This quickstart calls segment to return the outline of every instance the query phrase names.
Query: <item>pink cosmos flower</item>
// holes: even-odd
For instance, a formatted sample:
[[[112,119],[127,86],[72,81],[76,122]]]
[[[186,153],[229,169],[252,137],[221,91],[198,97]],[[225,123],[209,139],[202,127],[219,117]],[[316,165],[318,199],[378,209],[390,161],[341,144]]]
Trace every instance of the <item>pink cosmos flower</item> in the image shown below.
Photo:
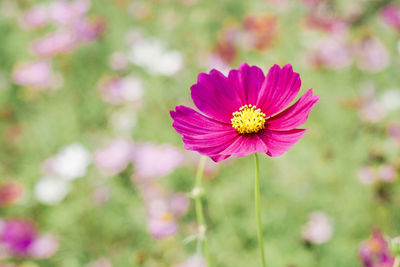
[[[8,253],[18,257],[22,257],[28,255],[29,248],[36,238],[37,234],[35,226],[31,222],[22,220],[14,219],[8,219],[1,223],[0,228],[0,243],[6,247]]]
[[[83,18],[90,8],[90,0],[76,0],[72,2],[63,0],[59,0],[53,2],[50,6],[50,14],[54,22],[58,24],[65,25],[70,25],[78,21]]]
[[[135,171],[132,177],[133,180],[138,181],[146,181],[158,179],[163,177],[167,175],[173,171],[177,168],[184,164],[185,160],[184,155],[181,151],[172,146],[166,144],[162,145],[156,145],[149,143],[145,143],[143,144],[136,144],[133,152],[132,159],[133,164],[134,162]],[[156,162],[158,164],[153,164]]]
[[[22,28],[27,29],[36,29],[44,26],[48,24],[49,23],[49,19],[48,10],[46,6],[41,5],[37,5],[32,8],[25,13],[20,20],[20,24]]]
[[[362,38],[356,41],[354,50],[357,57],[356,63],[361,70],[369,72],[378,72],[382,70],[388,66],[389,62],[389,54],[387,50],[383,44],[378,38],[372,37],[365,37],[367,38]]]
[[[18,182],[14,181],[10,181],[12,182],[4,182],[0,183],[0,207],[9,206],[13,205],[14,204],[19,200],[21,199],[24,193],[24,188],[22,184]]]
[[[14,69],[13,74],[13,79],[16,84],[24,86],[32,87],[38,89],[53,88],[57,88],[59,85],[57,79],[57,75],[54,73],[50,62],[43,60],[37,60],[39,61],[27,62],[19,65]]]
[[[384,238],[379,230],[374,230],[371,237],[367,240],[362,243],[359,250],[359,256],[361,261],[365,267],[388,267],[393,266],[394,259],[390,253],[388,243]]]
[[[49,258],[54,255],[57,251],[59,247],[59,243],[58,241],[53,235],[49,234],[43,234],[45,235],[38,236],[34,241],[29,247],[29,255],[37,259],[45,259]]]
[[[133,148],[133,144],[131,141],[123,139],[116,139],[106,146],[96,151],[94,155],[94,161],[96,165],[100,170],[103,173],[108,176],[113,176],[123,171],[128,165],[130,161]]]
[[[32,45],[33,52],[37,55],[41,57],[52,57],[59,54],[63,54],[68,53],[76,49],[79,43],[78,36],[74,32],[67,30],[55,32],[33,42]]]
[[[277,65],[273,65],[266,77],[260,68],[243,63],[238,70],[231,70],[227,78],[217,70],[211,70],[210,74],[200,73],[196,84],[191,87],[191,96],[196,106],[203,114],[184,106],[177,106],[175,110],[170,112],[175,130],[183,136],[184,147],[189,150],[196,151],[211,158],[217,162],[225,159],[231,156],[240,157],[255,153],[265,153],[272,157],[280,156],[292,147],[305,133],[307,129],[296,129],[307,120],[310,110],[319,99],[319,96],[313,96],[312,89],[308,90],[295,104],[285,109],[294,99],[300,90],[301,81],[298,73],[293,72],[291,65],[287,65],[282,68]]]
[[[95,18],[97,19],[89,20],[85,19],[80,21],[76,23],[74,28],[76,33],[78,37],[81,42],[90,42],[94,41],[100,37],[104,32],[106,29],[106,23],[104,19],[100,18]]]
[[[323,212],[318,211],[312,213],[309,218],[309,220],[303,228],[302,235],[303,239],[307,242],[313,244],[322,244],[328,242],[331,238],[333,233],[332,224],[330,218]]]
[[[383,21],[387,24],[392,27],[400,34],[400,8],[397,6],[393,4],[391,4],[382,9],[382,10],[380,14]]]

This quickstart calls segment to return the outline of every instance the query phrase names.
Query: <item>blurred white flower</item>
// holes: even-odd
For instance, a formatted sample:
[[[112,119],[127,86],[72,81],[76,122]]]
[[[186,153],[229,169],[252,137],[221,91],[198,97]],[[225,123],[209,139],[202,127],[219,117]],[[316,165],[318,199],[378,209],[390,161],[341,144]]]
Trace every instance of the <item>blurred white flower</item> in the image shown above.
[[[117,136],[124,136],[129,137],[131,136],[131,132],[134,128],[136,126],[137,120],[137,116],[136,111],[130,108],[126,108],[124,109],[115,111],[115,112],[111,114],[109,121],[111,127],[114,131]]]
[[[44,204],[50,205],[54,205],[59,203],[65,198],[68,193],[70,188],[68,182],[57,178],[51,177],[44,177],[36,183],[34,190],[34,194],[37,200]]]
[[[400,90],[398,89],[393,89],[395,90],[390,90],[383,93],[380,99],[380,102],[384,109],[388,111],[392,111],[396,110],[400,108]]]
[[[57,176],[66,180],[71,180],[82,177],[86,174],[87,168],[91,161],[91,156],[88,150],[78,143],[74,143],[60,150],[54,158],[52,162],[52,168]]]
[[[324,212],[316,211],[318,212],[313,212],[310,216],[308,221],[303,228],[302,235],[303,239],[307,242],[314,244],[322,244],[328,242],[331,238],[333,233],[332,226],[331,222],[328,216]]]
[[[161,42],[155,39],[144,39],[138,41],[133,44],[131,50],[129,54],[129,59],[132,63],[142,67],[151,74],[155,75],[159,74],[167,76],[171,76],[177,73],[183,66],[183,60],[182,56],[180,52],[175,50],[167,50]]]

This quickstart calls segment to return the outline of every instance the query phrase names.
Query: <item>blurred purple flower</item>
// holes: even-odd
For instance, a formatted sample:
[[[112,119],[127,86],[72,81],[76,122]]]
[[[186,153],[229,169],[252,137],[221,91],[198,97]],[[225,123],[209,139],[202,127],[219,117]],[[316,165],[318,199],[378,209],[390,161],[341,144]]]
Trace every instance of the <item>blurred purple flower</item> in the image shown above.
[[[152,216],[148,218],[148,222],[147,223],[149,231],[152,237],[158,240],[166,238],[171,236],[175,234],[178,229],[178,227],[177,223],[174,218],[170,214],[166,213],[159,216]]]
[[[35,88],[39,89],[52,88],[56,88],[60,85],[57,82],[57,78],[52,69],[50,62],[42,60],[37,61],[29,62],[17,66],[13,72],[13,78],[15,83],[22,86],[26,86]]]
[[[58,240],[52,235],[48,234],[44,234],[37,237],[29,247],[29,255],[34,258],[39,259],[44,259],[49,258],[54,255],[57,251],[59,246]]]
[[[353,61],[353,53],[351,45],[347,41],[346,39],[341,36],[330,36],[330,37],[323,39],[311,53],[309,56],[311,61],[314,66],[319,67],[330,69],[340,69],[349,66]]]
[[[366,267],[392,267],[394,260],[390,253],[387,241],[384,238],[379,230],[374,230],[371,237],[367,240],[362,243],[359,249],[359,256],[362,263]]]
[[[166,195],[158,185],[146,182],[136,182],[137,185],[141,192],[146,203],[147,225],[151,236],[157,240],[169,237],[175,234],[178,229],[178,225],[176,219],[186,214],[188,210],[189,202],[188,198],[182,193],[177,193],[169,195]]]
[[[108,176],[113,176],[121,172],[126,168],[129,163],[131,159],[131,155],[133,150],[133,144],[131,141],[123,139],[116,139],[106,146],[96,151],[94,155],[94,162],[99,169],[104,174]]]
[[[145,143],[143,144],[136,144],[134,150],[132,159],[135,167],[135,172],[133,175],[133,180],[148,180],[157,179],[163,177],[167,175],[183,164],[185,160],[185,156],[181,151],[174,147],[166,144],[164,145],[156,145],[149,143]]]
[[[380,40],[374,37],[363,38],[358,40],[355,44],[355,48],[354,50],[357,57],[357,65],[361,70],[369,72],[378,72],[382,70],[388,66],[389,62],[389,53]]]
[[[8,253],[9,253],[13,256],[19,257],[23,257],[28,255],[29,249],[32,244],[37,236],[37,233],[35,227],[32,222],[22,220],[14,219],[8,219],[0,223],[0,241],[6,248]]]
[[[42,5],[37,5],[33,7],[33,8],[29,10],[24,14],[22,16],[20,19],[20,24],[22,28],[27,29],[35,29],[40,28],[48,24],[50,19],[49,16],[48,9],[46,6]]]
[[[380,15],[383,21],[387,24],[392,27],[400,34],[400,7],[396,6],[398,5],[390,4],[381,10]]]
[[[77,48],[78,44],[78,39],[77,35],[73,32],[69,30],[57,31],[59,32],[52,33],[33,42],[32,45],[33,52],[37,55],[41,57],[52,57],[59,54],[65,54],[70,52]]]
[[[74,25],[74,29],[76,34],[81,42],[90,42],[94,41],[100,37],[104,32],[106,28],[106,24],[105,20],[100,18],[98,18],[91,20],[85,19],[81,20]]]
[[[141,81],[137,78],[132,76],[122,78],[120,77],[112,77],[104,79],[100,82],[100,91],[103,99],[108,102],[112,104],[140,104],[140,101],[143,96],[144,92],[143,86]]]
[[[309,220],[303,228],[302,235],[303,239],[307,242],[313,244],[322,244],[327,242],[331,239],[333,232],[332,228],[332,224],[328,216],[323,212],[314,212],[310,215]]]
[[[75,23],[82,19],[86,14],[90,8],[90,0],[80,0],[70,1],[62,0],[58,0],[53,2],[50,6],[50,13],[52,18],[55,23],[63,25],[70,25]]]
[[[186,214],[189,208],[190,202],[187,196],[183,193],[177,193],[170,195],[168,198],[170,212],[176,217],[180,217]]]

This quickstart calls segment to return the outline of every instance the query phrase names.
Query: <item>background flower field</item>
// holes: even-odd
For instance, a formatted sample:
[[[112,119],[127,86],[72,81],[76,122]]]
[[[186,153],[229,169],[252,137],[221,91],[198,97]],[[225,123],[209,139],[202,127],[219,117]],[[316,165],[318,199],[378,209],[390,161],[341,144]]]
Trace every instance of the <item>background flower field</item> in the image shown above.
[[[196,246],[197,226],[192,193],[199,155],[183,149],[182,137],[173,130],[169,111],[179,104],[191,106],[190,86],[196,82],[197,74],[215,68],[226,74],[244,62],[261,67],[265,74],[273,64],[291,64],[302,80],[301,94],[311,87],[321,97],[305,125],[308,130],[302,140],[283,156],[276,158],[260,155],[262,213],[267,263],[272,267],[352,266],[382,267],[393,258],[377,259],[373,256],[388,253],[386,242],[379,236],[392,237],[400,235],[400,191],[399,180],[400,158],[400,2],[384,0],[274,0],[252,1],[230,0],[153,0],[149,1],[107,0],[38,1],[28,0],[1,0],[0,8],[0,267],[17,267],[52,266],[69,267],[81,266],[96,267],[124,266],[165,267],[205,266]],[[248,157],[229,159],[217,164],[208,159],[205,170],[204,201],[208,243],[215,266],[255,266],[259,264],[253,197],[253,161]],[[373,230],[375,238],[369,239]]]

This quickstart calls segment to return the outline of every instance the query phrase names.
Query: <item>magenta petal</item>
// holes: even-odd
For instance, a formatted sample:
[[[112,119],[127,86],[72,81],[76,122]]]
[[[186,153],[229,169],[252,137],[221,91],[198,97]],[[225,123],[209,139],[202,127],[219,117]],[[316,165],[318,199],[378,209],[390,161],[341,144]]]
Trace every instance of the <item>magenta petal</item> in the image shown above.
[[[238,70],[231,70],[229,73],[228,78],[232,85],[235,89],[241,100],[242,105],[251,104],[256,105],[259,93],[262,85],[265,79],[264,73],[261,69],[256,66],[250,66],[246,63],[242,63]]]
[[[215,162],[218,162],[226,159],[230,157],[230,155],[215,155],[217,156],[213,156],[209,157]]]
[[[292,67],[289,63],[281,69],[278,65],[274,65],[269,71],[267,77],[264,82],[261,88],[256,106],[262,110],[266,115],[267,117],[275,114],[287,107],[295,98],[299,91],[301,85],[301,81],[298,73],[292,71]]]
[[[282,112],[278,114],[267,120],[267,128],[273,130],[290,130],[296,128],[305,123],[307,119],[312,107],[317,103],[320,97],[318,96],[313,96],[313,92],[311,88],[294,104]]]
[[[266,130],[262,131],[258,134],[268,148],[267,156],[275,157],[280,156],[290,149],[293,145],[299,141],[301,137],[306,133],[306,129],[295,129],[288,131],[282,131]]]
[[[191,95],[196,107],[206,115],[214,119],[222,122],[229,123],[232,117],[232,113],[238,110],[241,106],[241,102],[239,97],[227,78],[220,72],[213,69],[210,74],[202,73],[198,74],[197,84],[194,84],[191,88]]]
[[[222,123],[209,118],[188,107],[182,106],[178,106],[175,111],[170,112],[171,116],[174,120],[173,125],[176,131],[182,135],[185,149],[196,151],[204,155],[210,156],[210,157],[219,155],[221,151],[225,149],[235,141],[238,136],[237,131],[229,124]],[[218,160],[217,158],[212,160]]]
[[[253,134],[249,135],[239,135],[239,137],[228,147],[223,151],[220,153],[226,155],[232,155],[236,157],[241,157],[256,153],[267,153],[268,149],[266,145],[260,137],[256,134]]]

